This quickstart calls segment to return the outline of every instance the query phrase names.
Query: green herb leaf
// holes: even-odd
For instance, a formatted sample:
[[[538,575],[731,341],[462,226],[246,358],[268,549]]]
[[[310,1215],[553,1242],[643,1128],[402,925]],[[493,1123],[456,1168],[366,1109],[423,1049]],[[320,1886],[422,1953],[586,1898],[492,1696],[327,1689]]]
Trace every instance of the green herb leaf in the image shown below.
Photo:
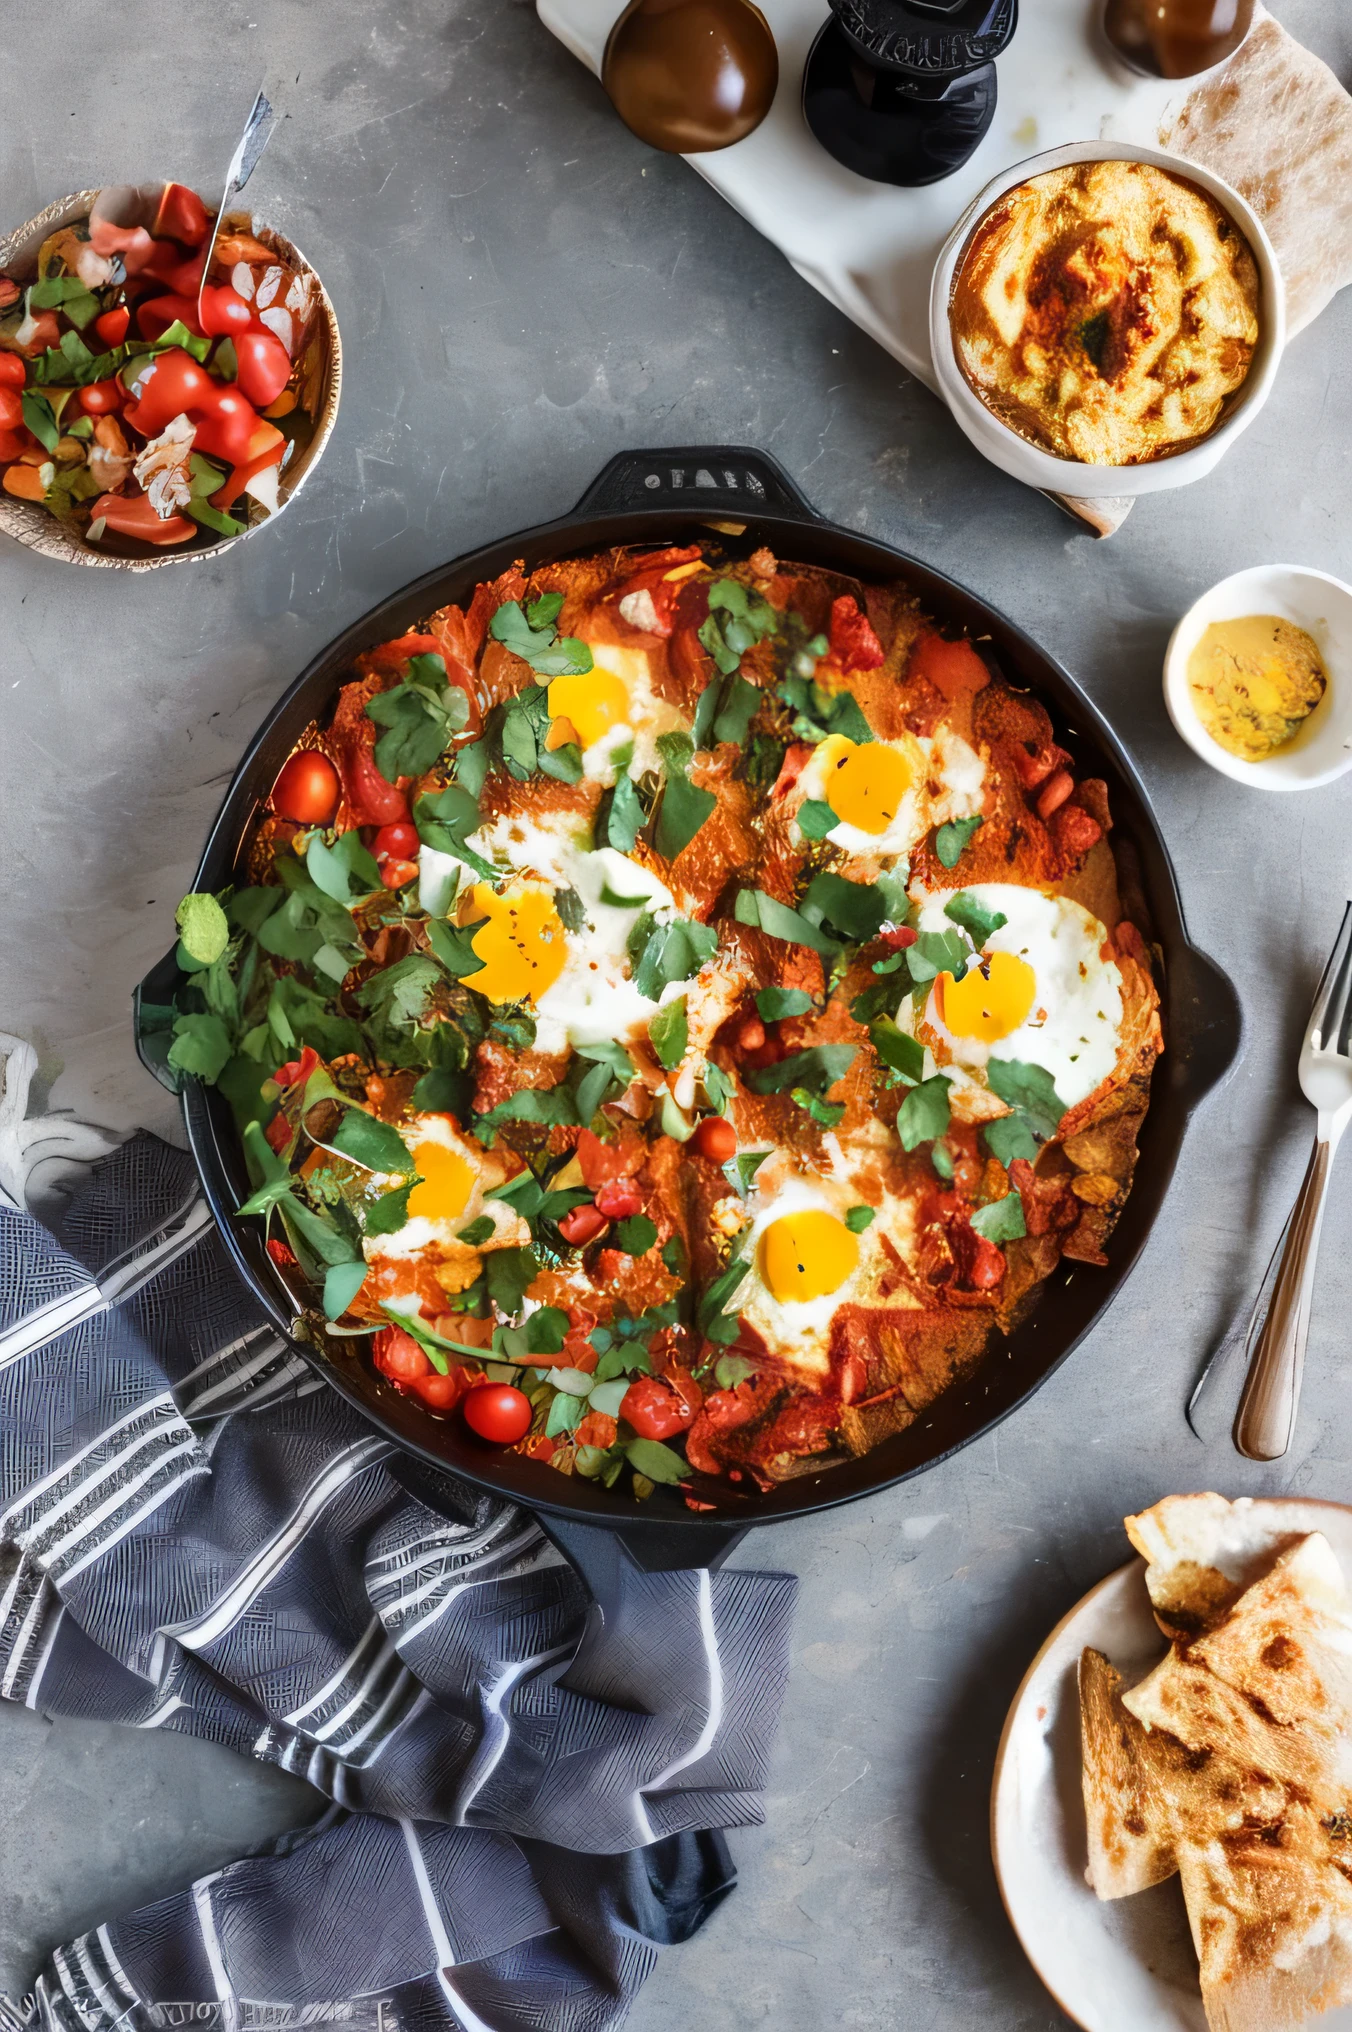
[[[374,748],[376,767],[391,785],[401,776],[421,776],[429,770],[467,723],[469,706],[464,690],[447,685],[445,661],[441,656],[429,653],[411,656],[405,681],[370,698],[365,709],[368,717],[386,729]]]
[[[659,1000],[664,986],[691,978],[712,958],[717,948],[717,934],[713,927],[694,921],[677,919],[671,923],[653,928],[646,934],[634,971],[634,982],[638,992],[651,1000]],[[640,919],[635,931],[639,931],[645,921]]]
[[[614,1078],[627,1086],[635,1076],[635,1068],[629,1053],[615,1040],[598,1040],[590,1042],[577,1044],[574,1048],[579,1056],[608,1066]]]
[[[564,1392],[558,1392],[552,1399],[546,1421],[545,1436],[550,1437],[574,1431],[586,1414],[588,1407],[586,1399]]]
[[[470,1248],[477,1248],[490,1239],[495,1231],[495,1222],[491,1216],[481,1215],[470,1222],[458,1232],[458,1239]]]
[[[769,1066],[750,1070],[744,1075],[746,1085],[759,1094],[784,1092],[794,1087],[803,1087],[809,1094],[824,1095],[842,1078],[857,1056],[857,1047],[852,1045],[823,1045],[811,1047]]]
[[[872,1020],[869,1026],[870,1041],[881,1060],[911,1085],[919,1084],[923,1077],[924,1059],[924,1048],[915,1038],[900,1030],[894,1021],[885,1015]]]
[[[431,919],[424,925],[429,945],[435,958],[446,971],[459,978],[482,969],[484,962],[473,950],[473,938],[488,920],[484,918],[470,925],[454,927],[440,920]]]
[[[31,286],[28,294],[29,308],[46,309],[60,308],[68,319],[81,331],[100,313],[100,301],[77,275],[47,276]]]
[[[781,681],[779,688],[781,698],[794,712],[793,731],[798,738],[817,742],[833,734],[842,735],[858,744],[872,741],[874,736],[857,701],[848,690],[830,691],[809,678],[790,676]]]
[[[489,633],[510,651],[524,660],[538,673],[548,676],[584,674],[593,668],[593,660],[587,644],[576,638],[559,638],[554,623],[562,604],[548,612],[548,604],[554,596],[546,595],[532,603],[529,618],[520,602],[508,602],[498,608],[489,624]],[[536,616],[545,616],[538,625],[532,625]]]
[[[742,1356],[729,1354],[720,1357],[715,1365],[714,1374],[720,1389],[735,1390],[741,1383],[757,1373],[754,1363]]]
[[[1007,918],[1003,913],[983,905],[972,889],[964,889],[953,896],[945,906],[945,914],[969,933],[978,952],[993,933],[1007,924]]]
[[[903,955],[913,984],[918,987],[926,986],[941,972],[950,972],[956,981],[961,980],[974,958],[969,945],[957,930],[940,933],[921,932],[913,945],[905,949]]]
[[[462,1117],[465,1113],[469,1083],[465,1074],[452,1068],[435,1067],[420,1077],[413,1089],[412,1098],[413,1106],[420,1111],[431,1113],[450,1112]]]
[[[493,864],[467,845],[468,836],[479,829],[481,816],[477,800],[459,782],[448,785],[440,792],[419,797],[414,807],[413,819],[421,841],[431,847],[459,858],[490,882],[496,878]]]
[[[515,1121],[544,1126],[577,1126],[580,1119],[574,1093],[565,1082],[549,1090],[525,1089],[509,1096],[485,1114],[476,1117],[476,1127],[493,1131],[504,1122]]]
[[[317,888],[335,901],[345,906],[373,894],[382,887],[380,870],[374,858],[363,844],[358,830],[353,829],[340,837],[330,848],[317,831],[311,835],[306,852],[306,867]]]
[[[647,1352],[641,1344],[633,1340],[623,1341],[601,1353],[596,1366],[595,1375],[600,1383],[637,1374],[651,1374],[651,1366]]]
[[[325,1317],[331,1321],[340,1318],[347,1310],[366,1279],[368,1265],[362,1260],[331,1265],[325,1274],[322,1305]]]
[[[539,1266],[533,1250],[527,1246],[492,1251],[485,1257],[485,1279],[488,1296],[501,1313],[511,1318],[519,1311],[526,1289],[538,1273]]]
[[[834,1129],[844,1117],[846,1109],[845,1103],[829,1103],[802,1086],[791,1089],[791,1099],[823,1128]]]
[[[555,591],[540,595],[525,607],[527,620],[533,630],[546,630],[556,623],[564,602],[564,596],[561,592]]]
[[[987,1080],[992,1090],[1012,1108],[1022,1110],[1033,1130],[1045,1141],[1054,1136],[1066,1111],[1066,1105],[1057,1092],[1052,1076],[1042,1067],[1022,1061],[992,1056],[987,1064]]]
[[[181,943],[192,958],[204,966],[211,965],[223,955],[229,942],[229,926],[225,912],[215,896],[208,893],[190,893],[181,900],[175,914]]]
[[[631,1256],[642,1256],[652,1249],[657,1240],[658,1230],[649,1217],[640,1213],[621,1220],[617,1223],[614,1233],[614,1245],[622,1252]]]
[[[809,923],[835,930],[843,942],[865,943],[875,936],[888,914],[887,902],[876,884],[858,884],[823,869],[813,876],[800,905],[801,914]]]
[[[813,1007],[813,998],[805,990],[773,986],[760,990],[755,997],[757,1010],[765,1022],[776,1021],[806,1013]]]
[[[1039,1145],[1023,1114],[1017,1111],[982,1125],[982,1137],[988,1151],[1007,1169],[1017,1160],[1022,1159],[1030,1163],[1036,1162]]]
[[[669,1071],[679,1065],[686,1051],[688,1040],[686,997],[682,996],[665,1004],[656,1011],[649,1025],[649,1037],[660,1064]]]
[[[377,1236],[396,1233],[406,1225],[409,1218],[408,1201],[417,1179],[410,1179],[408,1183],[381,1195],[367,1214],[364,1233]],[[490,1220],[489,1227],[491,1233],[492,1225]]]
[[[814,840],[825,839],[841,822],[828,803],[818,800],[806,800],[796,815],[797,824],[805,837]]]
[[[743,1199],[748,1197],[756,1173],[760,1166],[771,1153],[769,1149],[742,1152],[722,1167],[725,1174]]]
[[[525,1327],[527,1351],[532,1354],[557,1354],[563,1351],[570,1323],[567,1312],[557,1306],[543,1306],[530,1315]]]
[[[219,1016],[207,1013],[180,1015],[174,1022],[174,1036],[167,1055],[168,1065],[175,1071],[199,1076],[209,1083],[215,1083],[231,1056],[231,1043],[227,1029]]]
[[[930,1148],[930,1160],[937,1175],[946,1182],[952,1182],[955,1169],[953,1159],[946,1146],[942,1141],[935,1141]]]
[[[848,1208],[844,1218],[846,1227],[853,1233],[861,1233],[871,1225],[876,1216],[876,1210],[871,1206],[860,1204]]]
[[[690,1472],[688,1465],[675,1451],[661,1442],[642,1438],[635,1438],[627,1443],[624,1450],[627,1461],[635,1471],[644,1475],[652,1482],[675,1485],[686,1479]]]
[[[951,1081],[943,1075],[936,1075],[910,1089],[897,1115],[897,1131],[904,1148],[909,1151],[948,1132],[950,1117],[949,1092]]]
[[[624,853],[632,853],[639,832],[646,822],[646,815],[636,787],[628,775],[621,773],[617,779],[605,818],[605,843]]]
[[[411,1176],[415,1170],[413,1159],[404,1140],[393,1126],[355,1106],[347,1109],[330,1142],[331,1147],[369,1171],[384,1174]]]
[[[714,793],[695,784],[685,775],[668,774],[663,788],[654,835],[654,844],[658,853],[668,860],[674,860],[693,839],[716,808],[717,799]]]
[[[24,423],[49,453],[54,453],[61,435],[51,405],[47,398],[28,388],[21,393],[21,401]]]
[[[1012,1191],[1003,1198],[989,1203],[973,1211],[970,1217],[970,1224],[973,1230],[995,1245],[1023,1237],[1027,1233],[1019,1192]]]
[[[948,870],[955,866],[977,830],[984,822],[981,815],[948,822],[937,829],[935,836],[935,851],[940,862]]]
[[[818,926],[811,923],[797,911],[782,904],[760,889],[742,889],[736,896],[734,910],[735,921],[762,929],[770,936],[807,946],[833,961],[839,953],[839,941],[832,939]]]

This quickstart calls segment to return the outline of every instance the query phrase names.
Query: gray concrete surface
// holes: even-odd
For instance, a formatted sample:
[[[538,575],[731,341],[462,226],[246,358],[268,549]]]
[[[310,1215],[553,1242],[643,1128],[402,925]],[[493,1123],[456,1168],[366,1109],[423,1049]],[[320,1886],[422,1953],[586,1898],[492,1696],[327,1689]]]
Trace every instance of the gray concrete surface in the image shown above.
[[[1159,694],[1160,655],[1175,616],[1210,582],[1243,565],[1282,557],[1352,577],[1352,296],[1294,343],[1267,410],[1210,479],[1145,502],[1108,544],[1082,537],[1053,507],[982,464],[935,401],[825,304],[682,163],[653,155],[620,129],[599,89],[540,28],[526,0],[219,0],[210,9],[132,0],[99,11],[65,0],[10,0],[0,81],[0,215],[12,225],[69,188],[171,173],[209,188],[260,77],[286,116],[250,195],[309,252],[330,285],[348,342],[345,405],[325,463],[280,528],[207,565],[134,579],[58,567],[0,547],[0,1023],[37,1041],[53,1101],[115,1126],[173,1127],[170,1109],[133,1063],[128,990],[169,941],[172,910],[236,759],[261,715],[316,648],[386,593],[444,557],[569,506],[608,455],[628,445],[734,440],[768,446],[830,515],[917,552],[1001,604],[1078,674],[1123,734],[1156,797],[1195,938],[1235,974],[1249,1026],[1243,1067],[1199,1117],[1146,1257],[1089,1343],[1004,1427],[912,1485],[817,1522],[763,1531],[740,1557],[802,1575],[795,1666],[763,1829],[733,1837],[743,1885],[694,1944],[668,1956],[634,2011],[635,2029],[1039,2028],[1065,2025],[1004,1921],[986,1847],[988,1787],[1001,1718],[1024,1666],[1053,1620],[1127,1553],[1120,1517],[1172,1489],[1286,1490],[1352,1500],[1345,1327],[1352,1302],[1352,1197],[1339,1179],[1327,1225],[1299,1436],[1287,1460],[1259,1470],[1232,1453],[1224,1400],[1202,1447],[1180,1412],[1197,1362],[1249,1293],[1296,1189],[1312,1124],[1293,1082],[1296,1040],[1351,875],[1347,784],[1293,798],[1262,797],[1203,769],[1172,735]],[[22,1990],[53,1942],[173,1886],[315,1810],[305,1788],[205,1747],[0,1711],[0,1989]],[[1317,0],[1277,0],[1277,15],[1352,79],[1352,17]]]

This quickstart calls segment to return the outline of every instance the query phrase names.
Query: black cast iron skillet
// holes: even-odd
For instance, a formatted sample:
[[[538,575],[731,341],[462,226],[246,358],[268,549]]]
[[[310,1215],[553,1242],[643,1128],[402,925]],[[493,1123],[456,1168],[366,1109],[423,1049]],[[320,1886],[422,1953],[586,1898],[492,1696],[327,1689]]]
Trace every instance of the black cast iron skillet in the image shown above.
[[[309,722],[323,715],[360,649],[405,632],[446,602],[467,604],[475,586],[523,558],[526,568],[618,544],[683,543],[717,528],[730,554],[742,557],[763,543],[782,557],[875,580],[903,577],[942,626],[988,639],[1008,679],[1031,688],[1052,709],[1058,739],[1071,745],[1079,772],[1108,782],[1125,907],[1159,952],[1166,1051],[1158,1066],[1132,1191],[1112,1240],[1106,1270],[1064,1264],[1044,1287],[1031,1318],[905,1432],[851,1463],[786,1482],[765,1495],[725,1484],[712,1514],[691,1514],[675,1491],[659,1488],[645,1505],[478,1441],[458,1419],[439,1420],[382,1381],[351,1339],[332,1342],[328,1360],[304,1340],[295,1344],[368,1419],[411,1455],[529,1507],[596,1585],[603,1586],[623,1545],[640,1564],[654,1570],[717,1563],[750,1525],[829,1509],[915,1475],[990,1429],[1032,1393],[1072,1352],[1110,1303],[1139,1254],[1167,1193],[1191,1111],[1233,1064],[1242,1037],[1239,1001],[1230,980],[1188,940],[1170,859],[1137,771],[1102,715],[1075,682],[1021,630],[969,591],[904,553],[820,519],[778,463],[762,452],[733,448],[624,453],[609,463],[570,515],[492,544],[425,576],[392,596],[328,647],[286,693],[249,746],[208,838],[193,887],[217,891],[233,879],[238,853],[282,763]],[[212,1212],[239,1271],[282,1336],[290,1337],[295,1312],[263,1247],[262,1223],[233,1217],[249,1187],[229,1107],[220,1095],[190,1077],[181,1088],[187,1135]],[[137,990],[137,1043],[144,1063],[168,1085],[162,1013],[180,979],[171,954]]]

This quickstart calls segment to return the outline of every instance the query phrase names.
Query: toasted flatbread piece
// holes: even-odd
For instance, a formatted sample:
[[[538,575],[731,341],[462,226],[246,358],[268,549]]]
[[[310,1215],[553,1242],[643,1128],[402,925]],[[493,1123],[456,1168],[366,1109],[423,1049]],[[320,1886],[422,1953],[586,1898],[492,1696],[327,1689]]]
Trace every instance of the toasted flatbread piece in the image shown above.
[[[1086,1647],[1079,1668],[1083,1787],[1089,1850],[1087,1880],[1101,1900],[1112,1900],[1149,1888],[1173,1875],[1178,1866],[1169,1802],[1160,1789],[1155,1752],[1147,1729],[1121,1704],[1122,1677],[1100,1652]]]
[[[1245,1828],[1203,1844],[1179,1844],[1180,1875],[1199,1962],[1203,1999],[1212,2032],[1275,2032],[1303,2025],[1352,1997],[1352,1886],[1336,1867],[1312,1865],[1310,1858],[1323,1836],[1307,1810],[1294,1808],[1277,1840],[1268,1828]]]
[[[1213,1493],[1167,1497],[1149,1510],[1123,1520],[1132,1545],[1147,1561],[1146,1583],[1158,1624],[1168,1637],[1192,1638],[1213,1626],[1301,1533],[1275,1531],[1270,1512],[1256,1509],[1249,1498],[1231,1502]]]

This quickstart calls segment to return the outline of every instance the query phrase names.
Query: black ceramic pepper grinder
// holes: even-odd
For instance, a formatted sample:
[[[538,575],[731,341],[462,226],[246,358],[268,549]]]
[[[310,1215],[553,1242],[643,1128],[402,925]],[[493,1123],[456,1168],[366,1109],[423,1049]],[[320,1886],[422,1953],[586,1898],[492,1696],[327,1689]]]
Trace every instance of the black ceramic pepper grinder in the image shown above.
[[[925,185],[947,177],[970,157],[992,123],[997,94],[994,60],[1008,45],[1016,29],[1018,0],[830,0],[832,12],[813,45],[804,74],[803,107],[809,129],[834,158],[871,180],[905,186]]]

